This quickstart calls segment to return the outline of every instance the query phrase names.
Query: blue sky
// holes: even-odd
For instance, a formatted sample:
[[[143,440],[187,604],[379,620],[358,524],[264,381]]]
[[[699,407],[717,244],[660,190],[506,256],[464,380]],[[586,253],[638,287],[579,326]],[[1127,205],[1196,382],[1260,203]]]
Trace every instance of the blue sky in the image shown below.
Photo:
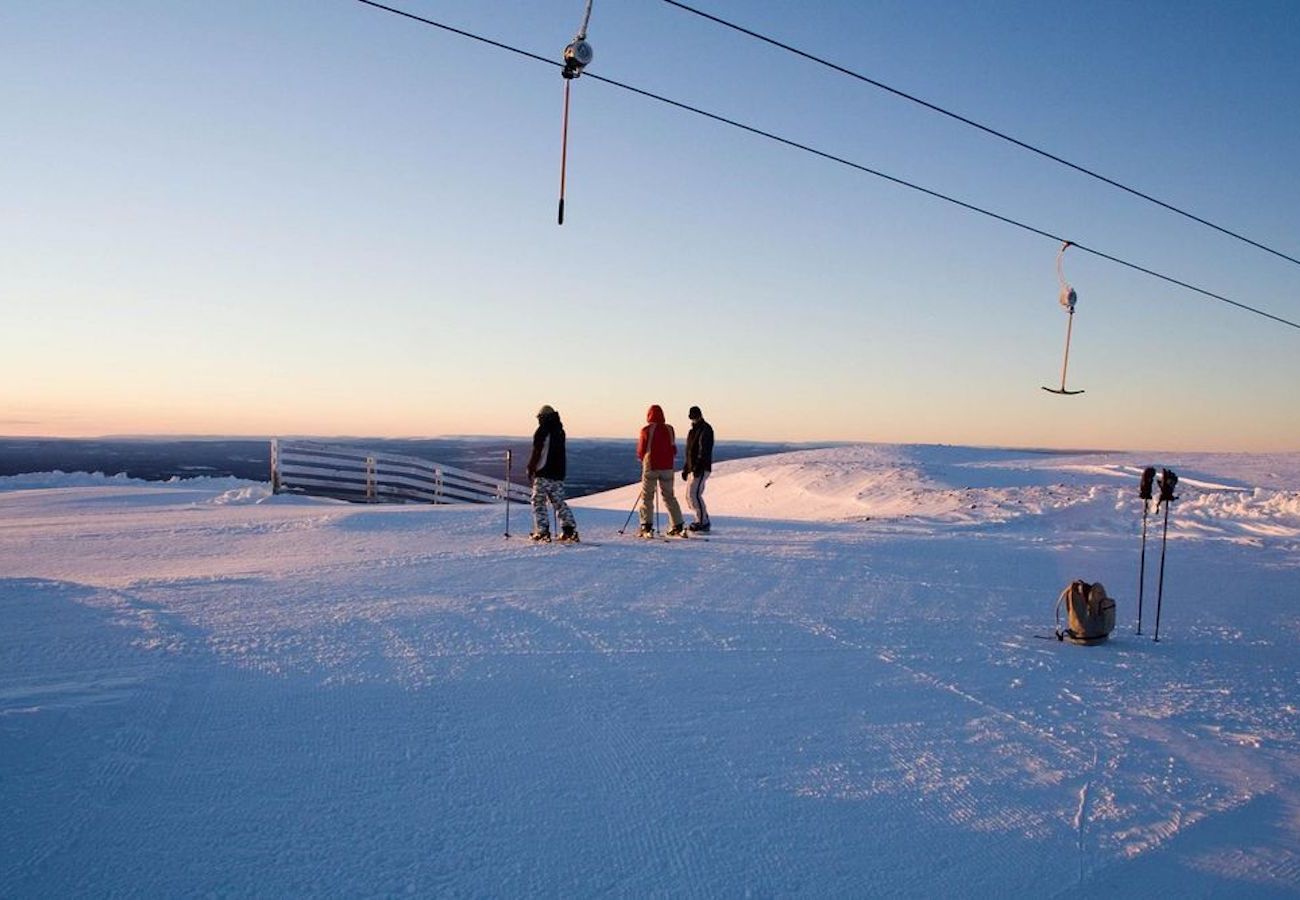
[[[1300,333],[1075,251],[1065,268],[1080,297],[1068,381],[1085,395],[1060,399],[1038,389],[1059,382],[1065,317],[1057,305],[1053,242],[584,78],[573,87],[567,224],[555,226],[562,82],[555,70],[350,2],[44,2],[7,7],[0,42],[0,102],[10,126],[0,132],[0,310],[0,434],[198,433],[411,435],[526,432],[541,402],[559,407],[572,436],[633,434],[651,402],[684,424],[686,406],[700,404],[723,435],[750,438],[1192,449],[1300,450]],[[1022,138],[1299,257],[1300,8],[1292,3],[791,3],[700,0],[699,5]],[[590,31],[597,72],[791,137],[1285,316],[1300,319],[1300,268],[887,95],[657,2],[595,2]],[[581,18],[581,2],[408,0],[402,8],[557,59]]]

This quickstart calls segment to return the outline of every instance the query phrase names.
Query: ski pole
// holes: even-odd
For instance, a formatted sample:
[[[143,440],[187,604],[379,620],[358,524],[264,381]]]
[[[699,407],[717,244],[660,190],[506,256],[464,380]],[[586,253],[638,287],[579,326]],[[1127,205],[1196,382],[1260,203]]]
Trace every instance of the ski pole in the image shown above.
[[[1165,564],[1165,552],[1167,539],[1169,512],[1170,507],[1177,498],[1173,493],[1179,478],[1172,470],[1166,468],[1161,470],[1160,483],[1160,498],[1158,502],[1165,504],[1165,512],[1158,586],[1156,622],[1154,641],[1158,642],[1158,638],[1163,588],[1163,580]]]
[[[1164,529],[1162,537],[1162,547],[1159,571],[1156,620],[1155,628],[1154,641],[1158,642],[1159,627],[1161,611],[1163,587],[1163,580],[1165,564],[1165,547],[1167,539],[1169,508],[1169,504],[1165,503]]]
[[[1155,477],[1155,467],[1147,466],[1140,477],[1139,496],[1144,502],[1143,513],[1138,602],[1138,615],[1137,634],[1141,634],[1143,607],[1145,556],[1145,547],[1147,532],[1147,522],[1149,510],[1149,502],[1153,495],[1153,484]]]
[[[618,534],[624,534],[629,524],[631,519],[642,499],[644,491],[644,489],[639,493],[626,519],[623,527],[619,529]]]
[[[504,535],[507,540],[510,536],[509,526],[510,518],[511,490],[512,464],[512,451],[508,448],[505,452],[506,468],[506,487],[505,485],[506,501],[505,530]]]
[[[1140,635],[1142,626],[1145,556],[1145,547],[1147,532],[1147,524],[1149,509],[1149,499],[1144,499],[1142,523],[1138,601],[1138,617],[1136,633]]]

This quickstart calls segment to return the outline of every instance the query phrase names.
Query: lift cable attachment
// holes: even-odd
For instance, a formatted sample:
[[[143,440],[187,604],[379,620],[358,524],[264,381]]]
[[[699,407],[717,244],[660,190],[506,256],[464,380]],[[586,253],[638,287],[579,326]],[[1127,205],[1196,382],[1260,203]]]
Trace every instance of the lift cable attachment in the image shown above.
[[[1066,382],[1073,317],[1077,300],[1077,294],[1073,287],[1066,281],[1062,266],[1064,253],[1073,244],[1069,240],[1063,242],[1057,256],[1056,263],[1059,283],[1060,287],[1058,299],[1060,304],[1068,313],[1066,337],[1060,389],[1055,389],[1044,386],[1041,388],[1048,392],[1063,395],[1074,395],[1084,393],[1084,390],[1066,390]]]
[[[567,144],[571,82],[582,75],[584,68],[591,63],[594,57],[594,51],[586,39],[588,26],[592,9],[592,0],[587,0],[581,25],[573,41],[566,46],[563,52],[564,66],[561,73],[564,79],[564,95],[559,203],[558,207],[557,224],[562,225],[564,221],[565,190],[567,161]]]

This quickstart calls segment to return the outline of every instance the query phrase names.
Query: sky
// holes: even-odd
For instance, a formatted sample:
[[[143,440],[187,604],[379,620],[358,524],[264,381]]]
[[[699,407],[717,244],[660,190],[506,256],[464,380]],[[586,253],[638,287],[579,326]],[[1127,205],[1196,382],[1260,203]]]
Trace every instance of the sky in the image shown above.
[[[570,437],[632,436],[656,402],[683,428],[687,406],[700,404],[723,440],[851,440],[1116,449],[1300,450],[1300,332],[1075,250],[1063,262],[1079,297],[1070,352],[1067,398],[1039,390],[1059,385],[1067,316],[1057,304],[1056,243],[887,182],[585,78],[573,83],[566,224],[555,224],[563,82],[556,69],[347,0],[43,2],[0,11],[0,415],[0,435],[148,434],[413,436],[528,433],[543,402],[560,409]],[[1300,5],[1281,3],[808,2],[698,0],[698,6],[999,129],[1300,258],[1300,117]],[[1292,320],[1300,320],[1300,267],[877,90],[655,0],[593,1],[591,72],[719,113],[964,200]],[[556,59],[582,19],[581,0],[392,0],[413,13]]]

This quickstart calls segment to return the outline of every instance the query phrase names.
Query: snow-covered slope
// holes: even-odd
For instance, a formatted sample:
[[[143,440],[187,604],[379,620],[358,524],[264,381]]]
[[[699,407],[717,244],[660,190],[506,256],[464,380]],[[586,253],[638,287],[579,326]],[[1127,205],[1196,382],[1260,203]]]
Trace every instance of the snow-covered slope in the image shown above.
[[[67,475],[0,481],[0,895],[22,896],[106,894],[841,895],[1294,895],[1300,891],[1300,456],[1045,454],[963,448],[859,446],[720,464],[709,489],[716,525],[711,541],[646,541],[616,536],[637,493],[634,486],[580,501],[581,546],[527,544],[525,510],[496,507],[371,507],[269,495],[265,484],[202,480],[160,484]],[[1160,520],[1152,518],[1143,634],[1136,635],[1140,469],[1149,463],[1177,468],[1184,482],[1172,512],[1159,644],[1152,637]],[[1120,602],[1120,625],[1109,644],[1084,648],[1048,640],[1055,596],[1074,577],[1103,581]]]
[[[719,515],[803,521],[870,521],[923,527],[1012,523],[1035,532],[1085,528],[1126,534],[1132,532],[1134,511],[1141,513],[1136,486],[1145,465],[1173,468],[1179,475],[1177,515],[1171,519],[1171,535],[1296,544],[1300,537],[1300,453],[1265,456],[1218,454],[1136,455],[1132,454],[1033,452],[941,446],[855,445],[719,463],[709,479],[706,496],[711,511]],[[630,486],[577,501],[580,506],[629,510],[639,496],[639,486]]]

